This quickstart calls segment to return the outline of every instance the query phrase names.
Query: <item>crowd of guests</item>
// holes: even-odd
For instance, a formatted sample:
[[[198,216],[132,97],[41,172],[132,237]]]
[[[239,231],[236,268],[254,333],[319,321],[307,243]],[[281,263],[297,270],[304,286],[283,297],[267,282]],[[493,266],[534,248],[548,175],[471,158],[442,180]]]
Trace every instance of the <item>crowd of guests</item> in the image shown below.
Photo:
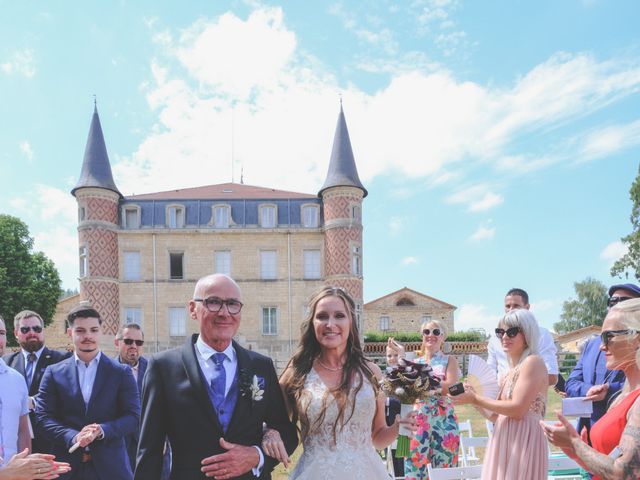
[[[505,297],[505,315],[499,320],[488,347],[488,364],[497,371],[500,388],[497,398],[485,397],[465,383],[464,392],[452,396],[448,391],[462,376],[455,357],[442,351],[447,334],[445,325],[432,319],[421,325],[422,345],[414,361],[429,364],[440,380],[439,393],[415,403],[413,412],[400,418],[398,402],[380,392],[381,370],[364,356],[357,325],[354,300],[342,288],[326,287],[314,294],[303,322],[300,343],[279,379],[271,360],[234,342],[239,326],[243,304],[239,286],[228,276],[216,274],[199,279],[189,302],[189,315],[198,325],[198,332],[179,348],[143,358],[144,334],[139,325],[125,324],[115,336],[116,358],[109,358],[99,350],[103,324],[99,312],[85,303],[73,308],[67,316],[68,330],[75,351],[60,353],[44,346],[44,321],[35,311],[22,311],[14,318],[14,333],[22,349],[0,360],[0,479],[132,480],[268,478],[278,461],[288,467],[291,454],[302,440],[302,454],[289,477],[293,479],[385,479],[389,477],[376,451],[393,445],[401,425],[412,431],[408,457],[394,460],[394,474],[410,480],[428,478],[428,467],[456,467],[460,442],[456,405],[470,404],[495,425],[483,462],[482,479],[547,479],[548,441],[581,464],[585,476],[599,479],[640,478],[640,288],[632,284],[614,285],[609,292],[609,308],[600,336],[588,341],[576,367],[562,386],[554,343],[550,333],[537,324],[524,289],[511,289]],[[554,386],[570,397],[584,397],[593,403],[593,415],[580,420],[577,431],[561,413],[553,426],[544,422],[548,389]],[[387,348],[387,363],[393,365],[405,356],[404,346],[390,338]],[[6,347],[6,326],[0,316],[0,356]]]

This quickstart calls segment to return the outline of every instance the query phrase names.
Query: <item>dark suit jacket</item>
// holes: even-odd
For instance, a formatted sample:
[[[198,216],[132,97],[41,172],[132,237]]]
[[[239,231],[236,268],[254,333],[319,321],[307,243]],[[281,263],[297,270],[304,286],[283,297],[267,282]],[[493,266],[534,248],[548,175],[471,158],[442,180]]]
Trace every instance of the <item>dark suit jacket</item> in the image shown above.
[[[92,423],[100,424],[104,433],[104,439],[92,442],[89,446],[95,468],[101,480],[132,480],[132,474],[125,446],[125,437],[137,430],[140,411],[139,394],[130,367],[118,364],[102,353],[99,363],[89,403],[86,407],[81,393],[74,356],[47,369],[41,383],[39,402],[36,409],[37,425],[43,436],[54,443],[53,453],[57,460],[70,463],[73,469],[69,474],[61,475],[60,479],[73,479],[81,460],[82,449],[78,449],[72,454],[67,453],[76,434],[85,426]]]
[[[202,460],[207,457],[225,452],[218,443],[222,436],[228,441],[236,444],[261,446],[263,422],[279,431],[289,453],[293,453],[298,441],[295,427],[289,420],[273,364],[270,359],[233,343],[237,356],[239,374],[242,370],[252,379],[254,374],[265,379],[263,400],[258,401],[239,395],[228,430],[224,434],[213,407],[201,374],[194,348],[198,336],[194,335],[183,347],[163,352],[151,358],[144,381],[142,397],[142,419],[135,474],[135,480],[155,480],[161,477],[163,441],[168,434],[173,453],[171,478],[175,480],[198,480],[206,478],[200,470]],[[277,461],[266,456],[261,478],[268,479]],[[246,479],[255,479],[251,471],[239,478]]]
[[[29,397],[35,397],[36,404],[38,401],[38,393],[41,381],[45,371],[48,366],[58,363],[71,355],[71,352],[61,352],[49,349],[45,346],[37,362],[33,373],[32,382],[29,388]],[[20,373],[26,378],[26,368],[24,356],[21,349],[20,351],[8,354],[3,357],[6,364]],[[41,436],[34,432],[34,438],[32,442],[32,452],[37,453],[51,453],[52,444],[44,440]],[[35,412],[30,412],[30,418],[32,425],[35,429]]]
[[[625,377],[624,372],[617,370],[607,370],[604,352],[600,351],[601,339],[599,336],[588,341],[578,362],[566,381],[565,388],[568,397],[584,397],[591,386],[608,383],[609,387],[607,394],[604,400],[597,402],[593,402],[593,412],[590,419],[580,419],[578,426],[579,433],[585,425],[589,431],[593,424],[606,413],[608,402],[612,395],[621,389],[625,381]]]

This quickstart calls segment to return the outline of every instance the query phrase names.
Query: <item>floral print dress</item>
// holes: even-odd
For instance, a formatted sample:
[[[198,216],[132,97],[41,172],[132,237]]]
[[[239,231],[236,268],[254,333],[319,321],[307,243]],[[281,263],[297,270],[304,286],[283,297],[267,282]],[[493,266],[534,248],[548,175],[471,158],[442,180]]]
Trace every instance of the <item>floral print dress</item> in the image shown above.
[[[416,436],[410,440],[410,450],[409,457],[405,459],[405,480],[428,479],[427,465],[431,463],[433,467],[456,467],[458,463],[458,456],[460,437],[457,418],[451,401],[446,395],[429,396],[425,401],[419,401],[415,404],[417,428]],[[448,361],[448,356],[439,351],[431,360],[430,364],[434,371],[441,379],[445,378]],[[423,357],[416,360],[421,363],[426,363]]]

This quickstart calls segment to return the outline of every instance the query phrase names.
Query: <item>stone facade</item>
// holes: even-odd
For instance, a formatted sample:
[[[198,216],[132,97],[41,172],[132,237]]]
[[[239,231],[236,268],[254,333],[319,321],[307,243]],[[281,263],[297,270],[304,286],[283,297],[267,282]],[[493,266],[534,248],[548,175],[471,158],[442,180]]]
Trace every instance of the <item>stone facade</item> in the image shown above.
[[[449,333],[454,331],[454,312],[457,307],[442,301],[405,287],[389,294],[367,303],[364,306],[364,332],[393,333],[397,332],[408,333],[418,332],[424,320],[430,319],[443,321]]]

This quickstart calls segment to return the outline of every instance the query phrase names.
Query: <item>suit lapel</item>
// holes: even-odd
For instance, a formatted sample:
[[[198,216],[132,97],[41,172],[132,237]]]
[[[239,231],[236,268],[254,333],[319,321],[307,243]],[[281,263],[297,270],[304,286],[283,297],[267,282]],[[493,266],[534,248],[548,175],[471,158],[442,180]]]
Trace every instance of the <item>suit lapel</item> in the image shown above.
[[[212,404],[206,387],[203,380],[195,351],[195,342],[197,338],[197,334],[192,336],[191,341],[185,343],[182,349],[182,359],[186,374],[192,387],[195,392],[196,401],[204,408],[207,417],[222,434],[222,427],[218,419]]]
[[[249,419],[251,415],[252,400],[242,397],[242,387],[243,377],[242,372],[248,372],[252,377],[254,373],[252,369],[251,361],[245,349],[240,346],[235,342],[233,344],[237,358],[237,369],[236,373],[238,393],[232,416],[227,431],[227,435],[233,434],[235,430],[243,427],[243,422]]]
[[[65,369],[65,373],[69,390],[70,396],[75,399],[76,404],[82,408],[78,411],[86,412],[86,408],[80,387],[78,373],[75,358],[75,356],[71,356],[65,361],[67,364]]]
[[[35,395],[38,393],[38,389],[34,387],[39,387],[39,384],[45,369],[51,362],[52,355],[50,350],[46,346],[41,354],[39,359],[35,366],[31,383],[29,387],[30,395]]]
[[[14,361],[9,365],[23,375],[26,379],[26,374],[24,356],[22,352],[22,350],[21,350],[15,354]]]
[[[101,391],[104,387],[112,372],[110,361],[104,354],[101,354],[97,369],[89,402],[87,406],[87,413],[89,417],[90,410]]]

